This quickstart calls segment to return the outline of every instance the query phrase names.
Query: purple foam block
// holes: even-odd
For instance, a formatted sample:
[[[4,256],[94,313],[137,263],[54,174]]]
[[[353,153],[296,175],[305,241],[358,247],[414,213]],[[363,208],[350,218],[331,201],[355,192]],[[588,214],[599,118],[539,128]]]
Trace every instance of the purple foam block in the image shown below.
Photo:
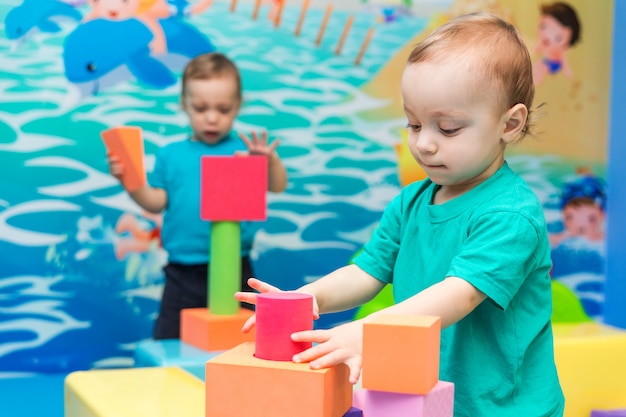
[[[626,417],[626,409],[621,409],[617,410],[592,410],[591,415],[591,417]]]
[[[344,415],[343,417],[363,417],[363,411],[360,409],[355,407],[351,407]]]

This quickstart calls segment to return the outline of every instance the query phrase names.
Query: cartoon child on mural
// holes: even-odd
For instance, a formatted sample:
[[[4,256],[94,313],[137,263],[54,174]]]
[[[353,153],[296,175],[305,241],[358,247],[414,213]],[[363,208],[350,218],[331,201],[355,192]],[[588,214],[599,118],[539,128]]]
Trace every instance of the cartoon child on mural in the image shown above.
[[[150,49],[153,54],[163,54],[167,52],[167,47],[165,35],[161,26],[157,20],[166,18],[170,16],[170,12],[168,4],[166,0],[87,0],[92,9],[83,19],[85,21],[101,18],[112,20],[124,20],[132,18],[136,18],[146,25],[151,31],[154,37],[150,44]]]
[[[160,234],[162,225],[162,214],[155,214],[144,210],[140,216],[130,213],[123,213],[115,224],[115,231],[118,236],[114,246],[115,255],[118,260],[125,259],[129,253],[145,253],[156,248],[161,248],[161,238]]]
[[[167,0],[87,0],[92,9],[83,19],[85,21],[101,18],[112,20],[124,20],[134,18],[138,19],[150,29],[154,37],[150,45],[150,49],[153,54],[163,54],[167,53],[167,44],[165,34],[158,20],[169,18],[172,14],[172,8],[170,4]],[[189,6],[186,1],[184,2],[187,6],[185,13],[194,15],[202,12],[210,6],[213,0],[201,0]]]
[[[573,74],[567,59],[567,52],[580,41],[581,25],[574,8],[563,2],[556,2],[551,4],[545,4],[541,6],[541,15],[539,20],[538,33],[539,40],[535,50],[539,57],[533,68],[533,78],[536,86],[540,85],[548,75],[552,75],[562,72],[566,77],[571,78]]]
[[[560,204],[563,220],[563,231],[549,236],[551,244],[554,248],[569,238],[583,238],[592,243],[601,242],[605,239],[604,227],[606,196],[604,185],[600,179],[585,170],[580,170],[578,178],[566,184],[562,191]]]

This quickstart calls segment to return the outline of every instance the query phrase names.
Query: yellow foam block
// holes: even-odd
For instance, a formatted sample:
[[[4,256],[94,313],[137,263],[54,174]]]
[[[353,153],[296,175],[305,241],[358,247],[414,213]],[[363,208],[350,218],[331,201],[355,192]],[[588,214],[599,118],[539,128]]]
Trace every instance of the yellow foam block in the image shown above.
[[[244,342],[255,341],[255,328],[246,334],[241,331],[243,325],[254,313],[253,311],[241,308],[235,315],[222,315],[212,314],[208,308],[191,308],[181,310],[181,329],[180,340],[185,343],[206,351],[217,351],[230,349]]]
[[[553,324],[555,347],[555,359],[560,380],[565,396],[565,417],[589,417],[592,410],[626,408],[626,331],[595,322],[573,324],[561,323]]]
[[[381,315],[364,324],[363,331],[362,385],[365,389],[408,394],[427,395],[438,381],[440,352],[440,318],[435,316]]]
[[[345,364],[319,370],[312,370],[308,364],[298,364],[286,361],[274,361],[254,358],[255,344],[248,342],[240,345],[206,362],[206,416],[217,417],[265,416],[270,417],[341,417],[350,409],[352,402],[352,387],[348,381],[349,371]]]
[[[204,385],[201,380],[179,368],[174,367],[133,368],[110,370],[77,371],[68,375],[65,380],[65,417],[179,417],[183,416],[194,417],[204,417],[205,395]]]

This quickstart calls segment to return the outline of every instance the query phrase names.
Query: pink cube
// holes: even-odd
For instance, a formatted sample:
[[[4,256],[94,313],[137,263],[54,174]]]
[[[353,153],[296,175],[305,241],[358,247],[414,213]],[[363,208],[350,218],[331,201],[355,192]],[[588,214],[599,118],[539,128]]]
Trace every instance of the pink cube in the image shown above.
[[[267,216],[267,209],[266,196],[268,184],[267,160],[265,156],[253,155],[255,156],[203,156],[201,160],[201,167],[200,214],[201,219],[211,221],[244,221],[265,220]]]

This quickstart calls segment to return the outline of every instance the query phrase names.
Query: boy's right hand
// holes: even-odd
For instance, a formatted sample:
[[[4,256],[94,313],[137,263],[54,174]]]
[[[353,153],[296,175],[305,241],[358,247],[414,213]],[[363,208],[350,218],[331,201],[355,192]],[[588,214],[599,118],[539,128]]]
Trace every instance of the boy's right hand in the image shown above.
[[[111,153],[109,151],[107,154],[107,159],[109,167],[109,170],[112,176],[113,176],[121,182],[123,176],[124,170],[124,166],[120,159]]]
[[[282,290],[256,278],[248,278],[248,285],[259,293],[278,292],[283,292]],[[256,299],[257,293],[253,292],[245,292],[239,291],[234,294],[234,298],[238,301],[256,305]],[[253,315],[245,322],[242,328],[242,332],[246,333],[250,331],[256,322],[256,315]],[[313,317],[315,320],[319,318],[319,309],[315,297],[313,297]]]

